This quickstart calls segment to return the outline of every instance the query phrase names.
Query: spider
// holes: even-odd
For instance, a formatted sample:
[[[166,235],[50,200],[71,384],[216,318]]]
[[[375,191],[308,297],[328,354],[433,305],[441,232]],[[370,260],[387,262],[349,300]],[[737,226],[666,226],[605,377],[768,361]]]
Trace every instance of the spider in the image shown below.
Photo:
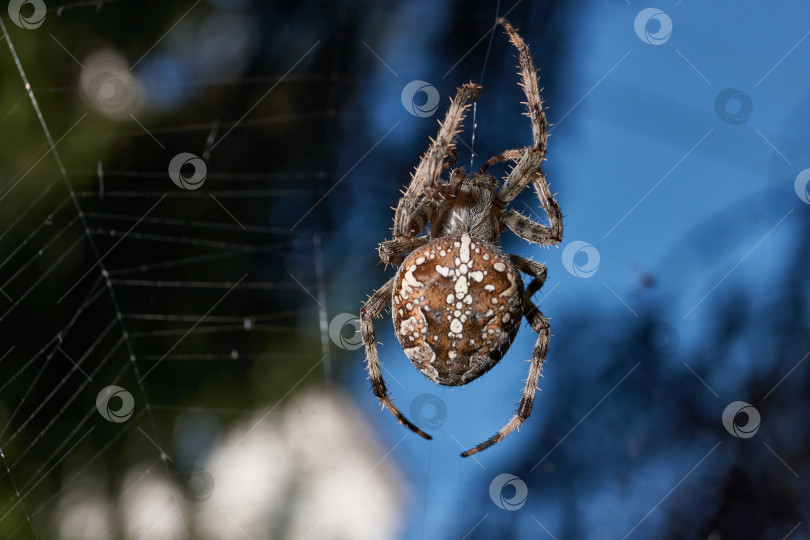
[[[449,182],[441,179],[443,171],[453,166],[458,158],[454,142],[471,99],[476,100],[481,87],[470,82],[459,87],[435,138],[419,163],[409,185],[398,203],[394,219],[393,239],[382,242],[377,250],[382,261],[397,267],[396,275],[370,296],[361,309],[361,329],[372,390],[383,406],[408,428],[426,439],[432,438],[404,416],[391,399],[381,372],[373,323],[391,300],[395,334],[407,357],[430,380],[445,387],[468,384],[494,367],[510,348],[524,316],[538,335],[524,389],[515,415],[491,438],[460,455],[467,457],[488,448],[510,434],[529,417],[549,342],[549,322],[531,300],[546,280],[546,266],[517,255],[505,254],[498,246],[500,233],[507,228],[527,241],[544,245],[559,244],[563,234],[562,215],[540,168],[546,154],[547,124],[539,91],[537,75],[527,45],[506,20],[498,19],[518,53],[520,75],[533,135],[533,144],[527,148],[507,150],[489,159],[476,174],[468,174],[462,167],[449,172]],[[543,225],[506,206],[531,182],[551,225]],[[516,163],[501,185],[487,170],[494,164],[509,161]],[[533,278],[525,290],[520,270]],[[429,223],[429,236],[421,234]]]

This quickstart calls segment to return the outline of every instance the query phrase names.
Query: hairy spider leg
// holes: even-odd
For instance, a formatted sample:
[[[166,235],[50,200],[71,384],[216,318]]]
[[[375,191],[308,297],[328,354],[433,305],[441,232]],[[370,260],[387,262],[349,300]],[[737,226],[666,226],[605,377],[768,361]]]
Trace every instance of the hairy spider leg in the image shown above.
[[[444,168],[444,158],[449,155],[451,159],[450,167],[456,160],[455,147],[455,136],[459,131],[469,105],[468,100],[477,98],[482,87],[470,82],[459,87],[440,126],[436,139],[431,141],[429,148],[420,161],[408,187],[399,201],[394,219],[393,238],[411,238],[422,232],[425,221],[412,219],[418,214],[420,195],[425,194],[430,199],[435,197],[441,184],[440,176]]]
[[[365,348],[367,363],[367,368],[371,381],[373,392],[385,408],[389,410],[397,419],[401,423],[414,432],[427,439],[433,438],[421,430],[408,419],[404,415],[396,406],[391,399],[386,384],[382,375],[377,349],[377,344],[373,324],[373,319],[379,316],[390,301],[395,278],[391,278],[366,301],[360,312],[362,337]]]
[[[503,215],[503,223],[518,236],[530,242],[551,245],[559,243],[562,238],[563,227],[561,211],[549,188],[541,167],[546,152],[548,124],[539,92],[537,74],[528,47],[510,24],[503,19],[497,20],[504,28],[511,41],[518,51],[519,65],[519,73],[522,81],[521,85],[527,98],[527,114],[531,122],[534,140],[533,145],[525,149],[522,156],[510,173],[496,196],[494,204],[504,208],[525,188],[531,180],[541,205],[548,216],[550,227],[541,224],[512,209],[505,211]],[[515,159],[511,153],[506,159]]]
[[[515,415],[491,438],[469,450],[462,453],[461,457],[468,457],[485,449],[499,442],[520,426],[530,415],[533,407],[533,403],[543,365],[549,347],[550,330],[548,320],[531,300],[531,296],[541,288],[546,278],[546,267],[541,264],[516,255],[509,255],[516,268],[534,277],[524,292],[523,303],[524,315],[532,328],[538,335],[532,357],[527,380]]]

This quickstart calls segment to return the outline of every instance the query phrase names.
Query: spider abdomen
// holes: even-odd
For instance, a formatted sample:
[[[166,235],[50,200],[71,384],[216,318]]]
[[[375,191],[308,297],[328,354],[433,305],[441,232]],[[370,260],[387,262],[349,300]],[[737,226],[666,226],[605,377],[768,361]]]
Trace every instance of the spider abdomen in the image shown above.
[[[523,282],[521,276],[508,257],[496,247],[465,235],[439,238],[412,252],[401,265],[396,276],[392,298],[392,308],[395,333],[406,355],[419,370],[433,382],[450,386],[463,385],[481,376],[499,362],[510,346],[518,330],[522,317]]]

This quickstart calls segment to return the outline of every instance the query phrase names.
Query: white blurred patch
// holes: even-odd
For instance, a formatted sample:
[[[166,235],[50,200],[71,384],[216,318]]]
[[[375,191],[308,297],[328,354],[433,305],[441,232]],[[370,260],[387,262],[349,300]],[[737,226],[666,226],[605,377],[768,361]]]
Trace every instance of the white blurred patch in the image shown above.
[[[64,491],[59,501],[56,517],[60,538],[102,538],[106,536],[111,528],[112,524],[111,502],[104,497],[104,483],[100,478],[90,477],[72,485]]]
[[[376,445],[363,419],[346,397],[320,388],[300,397],[285,407],[287,412],[250,420],[234,430],[212,453],[205,467],[215,478],[216,486],[210,499],[199,505],[199,530],[206,539],[226,539],[250,537],[254,540],[277,538],[301,539],[348,538],[355,540],[389,538],[397,536],[401,523],[400,517],[406,483],[387,450]]]
[[[214,445],[207,460],[190,471],[175,471],[176,461],[169,464],[169,476],[160,462],[132,466],[124,477],[117,498],[106,497],[107,482],[86,474],[63,492],[55,518],[60,539],[109,538],[147,539],[243,540],[349,538],[353,540],[374,540],[397,537],[402,527],[402,512],[410,496],[406,481],[390,453],[391,447],[379,447],[364,419],[345,395],[317,387],[267,414],[262,412],[236,425]],[[171,446],[183,446],[176,440]]]
[[[128,64],[123,55],[111,49],[101,49],[90,54],[82,61],[84,68],[81,73],[79,87],[82,98],[90,107],[110,118],[117,119],[128,119],[130,114],[136,114],[140,108],[141,98],[140,81],[130,72]]]
[[[187,538],[187,531],[183,515],[183,510],[178,503],[180,498],[171,482],[166,479],[161,466],[145,474],[142,470],[131,470],[125,478],[123,485],[128,486],[119,496],[120,512],[124,519],[125,538],[157,538],[168,540]]]

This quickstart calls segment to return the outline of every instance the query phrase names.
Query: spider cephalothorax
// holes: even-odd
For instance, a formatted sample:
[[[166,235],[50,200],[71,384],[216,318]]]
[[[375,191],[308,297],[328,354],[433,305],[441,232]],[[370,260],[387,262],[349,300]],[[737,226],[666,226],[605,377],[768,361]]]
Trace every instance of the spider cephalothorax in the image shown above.
[[[442,192],[443,199],[436,205],[435,215],[431,217],[431,237],[436,238],[459,235],[468,231],[485,241],[497,244],[500,232],[500,209],[491,203],[497,189],[497,179],[486,172],[468,176],[463,169],[456,169],[451,175],[451,182],[445,196]]]
[[[419,370],[435,383],[452,386],[463,385],[481,376],[498,363],[512,344],[524,316],[538,335],[526,384],[515,416],[492,438],[461,454],[466,457],[491,446],[516,429],[529,416],[548,345],[550,325],[530,299],[542,286],[546,276],[546,267],[523,257],[503,253],[497,245],[501,231],[507,228],[525,240],[546,245],[559,243],[562,237],[562,215],[541,170],[547,142],[547,123],[538,89],[536,73],[527,46],[505,19],[498,20],[519,52],[520,72],[533,134],[533,145],[521,149],[507,150],[487,161],[476,174],[467,174],[462,168],[451,171],[449,181],[441,180],[441,174],[458,160],[453,144],[471,98],[476,99],[482,87],[469,83],[459,87],[437,136],[425,154],[397,206],[392,240],[379,244],[380,259],[398,267],[397,274],[371,296],[361,309],[361,324],[372,388],[383,405],[402,423],[425,438],[430,438],[400,412],[391,400],[381,372],[372,321],[391,300],[395,333],[406,355]],[[547,227],[506,206],[531,182],[550,223]],[[490,166],[508,160],[516,163],[501,185],[487,170]],[[533,277],[525,290],[519,270]],[[430,224],[430,237],[420,235]]]

